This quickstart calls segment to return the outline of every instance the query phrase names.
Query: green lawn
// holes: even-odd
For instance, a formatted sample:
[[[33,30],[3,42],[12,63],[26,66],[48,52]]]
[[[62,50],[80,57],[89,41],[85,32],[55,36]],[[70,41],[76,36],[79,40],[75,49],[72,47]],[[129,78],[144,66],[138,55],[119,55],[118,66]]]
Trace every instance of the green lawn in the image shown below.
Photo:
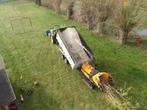
[[[76,22],[67,20],[64,16],[57,16],[54,12],[50,11],[46,8],[36,6],[34,3],[28,2],[13,2],[6,3],[2,2],[0,4],[0,53],[4,58],[9,76],[13,84],[18,100],[18,105],[20,110],[83,110],[116,110],[111,104],[107,103],[102,93],[96,90],[90,90],[81,79],[80,74],[77,70],[72,70],[69,66],[65,65],[61,58],[61,55],[56,46],[50,43],[49,39],[44,37],[43,34],[44,30],[50,26],[57,25],[75,25],[79,30],[86,41],[93,51],[95,55],[97,63],[100,71],[104,71],[112,73],[116,81],[117,87],[123,88],[125,83],[128,87],[133,87],[129,94],[132,103],[138,102],[139,106],[138,110],[147,110],[147,101],[146,103],[147,95],[147,53],[139,48],[135,47],[125,46],[121,46],[108,38],[104,37],[97,37],[95,33],[89,31],[83,26]],[[25,101],[22,104],[20,101],[20,89],[24,87],[26,91],[24,94]],[[40,85],[37,89],[33,84],[34,81],[39,81]],[[28,96],[26,92],[31,89],[34,92]],[[30,21],[32,22],[32,27],[30,22]]]

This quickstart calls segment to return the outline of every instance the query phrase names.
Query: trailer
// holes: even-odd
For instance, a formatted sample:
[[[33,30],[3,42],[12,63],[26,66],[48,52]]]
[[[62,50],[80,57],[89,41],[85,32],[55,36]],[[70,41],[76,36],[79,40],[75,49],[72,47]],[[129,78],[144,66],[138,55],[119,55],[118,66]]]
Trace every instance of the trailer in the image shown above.
[[[16,97],[10,81],[8,77],[5,69],[5,65],[2,57],[0,55],[0,110],[17,110],[16,103]]]
[[[99,72],[96,65],[94,55],[91,50],[86,43],[76,28],[77,27],[71,26],[66,27],[52,28],[51,28],[45,32],[45,35],[49,37],[52,43],[57,45],[58,48],[62,54],[62,57],[66,63],[70,65],[72,69],[79,69],[81,72],[84,80],[90,88],[98,87],[99,88],[104,91],[104,84],[108,84],[112,86],[114,85],[114,82],[111,75],[109,73],[103,72]]]
[[[59,49],[63,56],[63,60],[64,58],[65,63],[69,63],[72,69],[80,68],[83,63],[86,62],[94,62],[94,57],[92,52],[86,43],[83,39],[80,34],[74,26],[70,26],[72,27],[65,27],[57,29],[53,31],[53,30],[48,31],[47,34],[49,37],[50,35],[51,42],[57,45]],[[54,33],[56,34],[51,34]],[[57,32],[54,32],[55,31]]]

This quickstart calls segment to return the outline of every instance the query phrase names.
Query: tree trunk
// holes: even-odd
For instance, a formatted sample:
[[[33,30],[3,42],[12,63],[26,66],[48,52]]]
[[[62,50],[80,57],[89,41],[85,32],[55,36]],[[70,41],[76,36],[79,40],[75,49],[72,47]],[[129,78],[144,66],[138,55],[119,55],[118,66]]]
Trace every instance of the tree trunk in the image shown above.
[[[41,0],[35,0],[36,4],[40,6],[41,6]]]
[[[74,10],[73,12],[74,2],[71,2],[67,8],[67,10],[66,17],[67,15],[68,19],[72,19],[73,18]]]
[[[126,44],[128,39],[128,32],[120,29],[118,33],[119,42],[122,44]]]
[[[57,14],[61,14],[61,6],[62,0],[56,0],[55,3],[55,10]]]
[[[98,22],[96,26],[96,30],[97,34],[104,34],[105,32],[105,22]]]
[[[91,30],[95,27],[93,25],[92,22],[88,21],[87,24],[88,29]]]
[[[90,30],[94,29],[93,16],[89,14],[88,14],[86,19],[86,23],[89,30]]]
[[[60,8],[56,8],[56,12],[58,15],[61,14],[61,9]]]

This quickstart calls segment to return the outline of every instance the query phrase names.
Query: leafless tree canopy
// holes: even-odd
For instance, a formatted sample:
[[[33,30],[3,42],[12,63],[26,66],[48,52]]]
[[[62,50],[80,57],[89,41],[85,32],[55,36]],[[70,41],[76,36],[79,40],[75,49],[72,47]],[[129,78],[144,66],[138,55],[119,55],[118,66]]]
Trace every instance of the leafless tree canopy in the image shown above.
[[[117,34],[121,43],[125,43],[127,40],[129,32],[136,26],[137,26],[143,17],[146,5],[145,4],[147,3],[146,0],[42,0],[42,4],[44,1],[48,1],[48,6],[53,9],[58,13],[56,14],[64,13],[70,19],[74,19],[81,22],[86,24],[89,29],[95,29],[98,34],[105,33],[107,28],[107,21],[110,20],[115,21],[111,24],[113,24],[113,29],[114,27],[117,31]]]
[[[119,1],[115,11],[115,25],[118,31],[118,36],[122,44],[127,42],[129,32],[136,26],[138,25],[143,17],[146,5],[145,6],[145,1],[143,0],[126,0],[129,2],[125,3],[127,2],[124,3],[120,0]]]
[[[116,1],[112,0],[81,0],[82,3],[81,8],[81,15],[82,15],[84,20],[83,21],[87,23],[90,30],[91,29],[96,28],[97,32],[99,33],[103,33],[104,31],[105,23],[109,17],[113,14],[113,11],[115,3],[114,2]]]

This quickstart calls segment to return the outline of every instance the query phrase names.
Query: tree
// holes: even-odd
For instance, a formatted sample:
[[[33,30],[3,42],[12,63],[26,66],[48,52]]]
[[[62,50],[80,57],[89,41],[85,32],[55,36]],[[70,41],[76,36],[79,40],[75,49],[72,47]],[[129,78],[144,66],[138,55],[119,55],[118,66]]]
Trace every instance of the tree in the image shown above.
[[[129,33],[131,32],[134,27],[138,25],[143,17],[142,16],[145,10],[145,2],[142,0],[119,0],[119,3],[118,1],[115,13],[115,18],[114,20],[116,28],[118,33],[118,37],[121,44],[125,44],[127,42]]]
[[[39,6],[41,6],[41,0],[35,0],[35,3]]]
[[[66,17],[67,15],[68,19],[72,19],[74,14],[74,9],[73,11],[75,0],[68,0],[66,10]]]
[[[113,14],[114,6],[115,2],[114,4],[114,0],[81,0],[82,4],[81,9],[81,13],[85,22],[88,24],[89,29],[93,29],[95,28],[98,34],[99,33],[104,33],[105,31],[105,24],[108,18]]]
[[[94,12],[96,13],[96,17],[95,21],[96,27],[96,32],[100,34],[106,33],[104,32],[106,31],[105,28],[106,22],[113,14],[113,10],[115,10],[115,1],[113,0],[95,0],[95,3],[93,4],[94,8]]]
[[[57,14],[60,14],[61,12],[61,6],[62,0],[56,0],[52,1],[54,2],[54,8]]]
[[[94,13],[93,14],[94,10],[92,10],[92,5],[94,0],[81,0],[81,11],[80,9],[81,12],[82,22],[87,24],[88,28],[89,29],[93,29],[94,27],[94,26],[93,22],[95,18],[95,14]]]

